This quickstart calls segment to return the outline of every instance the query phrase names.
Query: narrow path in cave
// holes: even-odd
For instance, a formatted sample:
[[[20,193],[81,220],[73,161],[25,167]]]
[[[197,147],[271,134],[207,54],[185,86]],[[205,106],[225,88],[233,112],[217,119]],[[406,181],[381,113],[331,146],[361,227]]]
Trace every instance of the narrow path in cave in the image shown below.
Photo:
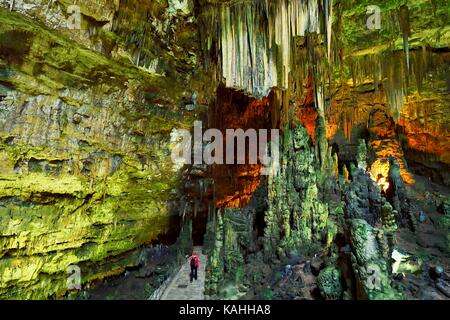
[[[160,300],[204,300],[205,280],[205,273],[207,260],[207,256],[202,253],[202,247],[195,247],[194,250],[196,252],[199,259],[200,265],[198,272],[198,279],[191,283],[189,278],[190,272],[190,265],[188,261],[183,265],[163,294]]]

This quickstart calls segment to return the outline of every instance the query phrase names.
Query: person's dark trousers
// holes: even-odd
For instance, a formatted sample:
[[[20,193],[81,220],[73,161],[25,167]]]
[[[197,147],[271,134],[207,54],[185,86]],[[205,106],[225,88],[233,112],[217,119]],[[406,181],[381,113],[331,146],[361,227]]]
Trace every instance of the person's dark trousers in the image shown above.
[[[197,280],[197,271],[198,267],[193,267],[195,268],[191,268],[190,280],[192,283],[193,279]]]

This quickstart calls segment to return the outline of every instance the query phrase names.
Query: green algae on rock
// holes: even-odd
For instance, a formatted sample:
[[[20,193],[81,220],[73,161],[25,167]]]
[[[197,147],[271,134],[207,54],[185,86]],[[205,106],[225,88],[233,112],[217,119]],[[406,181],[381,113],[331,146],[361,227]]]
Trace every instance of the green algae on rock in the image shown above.
[[[353,253],[351,257],[353,269],[355,271],[357,279],[357,296],[362,299],[385,300],[395,300],[401,298],[402,294],[391,286],[391,282],[388,270],[388,262],[384,259],[376,238],[376,230],[368,224],[365,220],[359,219],[353,219],[351,222],[351,244],[354,249]]]
[[[173,214],[169,207],[179,182],[170,162],[170,133],[173,128],[190,128],[195,113],[185,110],[182,102],[188,89],[182,77],[172,78],[137,68],[132,61],[94,49],[91,39],[79,37],[42,19],[39,10],[27,11],[27,15],[35,17],[44,24],[0,7],[0,79],[6,98],[0,100],[0,223],[0,297],[26,299],[61,298],[67,291],[67,268],[74,265],[81,266],[82,286],[88,286],[92,281],[123,272],[124,267],[115,267],[107,263],[141,246],[155,241],[168,231]],[[78,4],[84,17],[90,16],[96,21],[111,21],[114,11],[99,11],[99,4],[86,1]],[[103,30],[114,41],[122,41],[119,35]],[[157,48],[166,59],[172,59],[165,49]]]

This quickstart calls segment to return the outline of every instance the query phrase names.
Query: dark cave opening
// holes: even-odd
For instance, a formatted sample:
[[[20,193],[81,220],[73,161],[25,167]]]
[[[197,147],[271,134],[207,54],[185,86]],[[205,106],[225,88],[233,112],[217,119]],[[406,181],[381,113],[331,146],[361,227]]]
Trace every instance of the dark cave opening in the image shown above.
[[[405,158],[408,164],[408,168],[415,174],[420,175],[426,177],[430,180],[440,185],[446,186],[450,186],[450,166],[439,160],[439,155],[423,153],[416,150],[410,150],[406,147],[404,147]]]
[[[160,234],[156,239],[151,242],[151,245],[155,245],[160,244],[168,246],[175,244],[179,236],[182,226],[182,221],[181,217],[177,214],[172,214],[169,218],[169,223],[170,227],[167,232]]]
[[[197,214],[192,217],[192,235],[193,245],[196,246],[203,246],[204,242],[204,236],[206,232],[206,228],[208,220],[208,217],[207,210],[202,210],[197,212]]]

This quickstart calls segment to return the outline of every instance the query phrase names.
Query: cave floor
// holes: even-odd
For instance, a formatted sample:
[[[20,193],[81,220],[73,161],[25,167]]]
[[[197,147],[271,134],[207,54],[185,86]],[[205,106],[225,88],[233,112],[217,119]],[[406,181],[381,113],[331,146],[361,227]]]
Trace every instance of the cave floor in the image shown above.
[[[438,207],[440,200],[450,196],[450,192],[449,188],[433,182],[427,177],[418,175],[414,175],[415,184],[407,186],[409,194],[414,201],[414,205],[417,211],[424,213],[424,221],[418,221],[416,232],[407,227],[403,227],[398,230],[396,238],[397,242],[396,247],[400,251],[421,260],[424,265],[420,272],[406,274],[404,279],[400,280],[407,298],[412,299],[428,300],[431,299],[438,300],[449,299],[449,290],[446,284],[444,290],[438,288],[437,283],[429,277],[429,268],[438,265],[444,268],[445,279],[450,273],[450,256],[446,245],[445,238],[448,234],[449,230],[441,227],[441,220],[443,216]]]
[[[199,259],[200,265],[198,272],[198,279],[191,282],[189,278],[190,272],[190,265],[187,261],[181,268],[169,285],[163,294],[160,300],[204,300],[205,298],[204,292],[205,288],[205,273],[207,260],[207,256],[202,253],[202,247],[196,247],[194,249],[197,253]]]
[[[450,275],[450,257],[445,239],[450,230],[441,227],[441,220],[443,216],[438,207],[442,199],[450,197],[450,192],[449,188],[433,182],[428,178],[420,175],[413,175],[415,183],[406,187],[414,206],[415,213],[423,212],[426,217],[424,221],[418,222],[415,233],[408,226],[404,225],[399,228],[396,238],[396,249],[402,253],[421,260],[424,266],[416,273],[405,273],[404,278],[395,281],[404,288],[405,298],[424,300],[432,299],[437,300],[449,299],[446,285],[443,291],[437,286],[437,282],[429,277],[429,268],[436,265],[443,266],[445,275]],[[152,270],[158,266],[166,264],[168,261],[154,261],[143,270],[132,271],[129,276],[115,279],[90,292],[92,299],[148,299],[150,295],[145,293],[145,287],[150,278],[138,275],[142,273],[150,274],[147,269]],[[200,262],[200,268],[198,274],[198,280],[190,283],[189,278],[190,268],[189,261],[185,262],[176,274],[162,295],[160,300],[200,300],[207,299],[204,294],[205,286],[205,271],[208,257],[202,253],[202,247],[194,247],[198,254]],[[314,299],[307,288],[303,299]],[[311,285],[309,289],[313,288],[315,280],[311,278]],[[132,272],[138,274],[133,277]],[[450,282],[444,279],[446,284]]]

